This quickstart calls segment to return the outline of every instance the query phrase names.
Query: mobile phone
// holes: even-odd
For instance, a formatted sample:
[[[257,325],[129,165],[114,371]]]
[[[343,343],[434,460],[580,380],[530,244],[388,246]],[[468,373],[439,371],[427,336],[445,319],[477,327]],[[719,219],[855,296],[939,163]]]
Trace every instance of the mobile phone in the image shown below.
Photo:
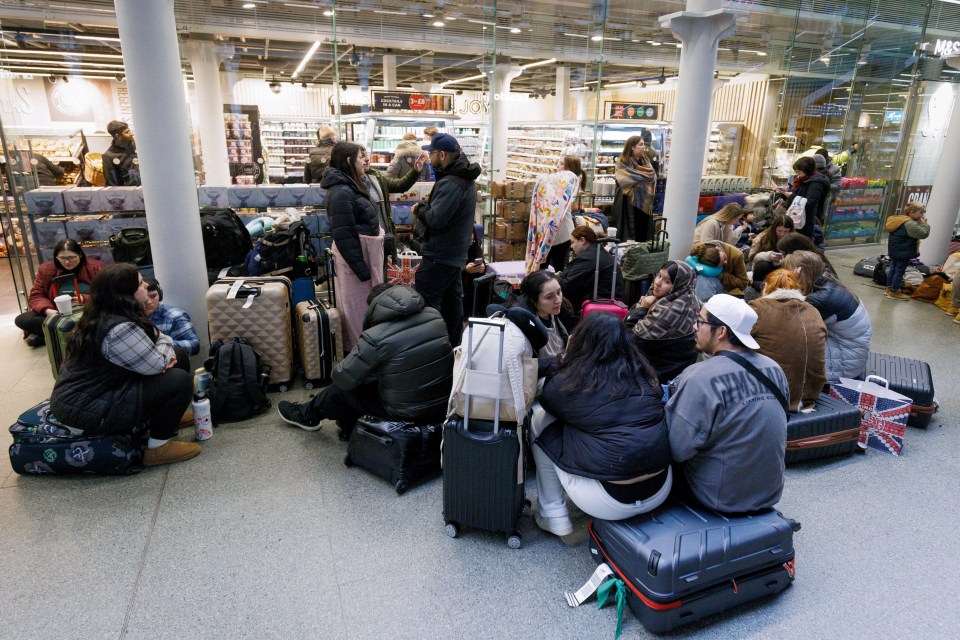
[[[778,252],[771,252],[771,256],[775,258],[783,258],[782,253]]]
[[[483,258],[478,258],[474,260],[473,259],[473,264],[478,265],[484,264],[482,263],[484,262]]]

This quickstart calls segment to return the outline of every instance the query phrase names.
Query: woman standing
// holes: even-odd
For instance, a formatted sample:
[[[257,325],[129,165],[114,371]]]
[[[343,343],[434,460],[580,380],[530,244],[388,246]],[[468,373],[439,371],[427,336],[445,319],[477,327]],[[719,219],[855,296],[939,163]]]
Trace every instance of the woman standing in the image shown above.
[[[814,235],[814,227],[825,203],[830,193],[830,180],[825,176],[817,172],[815,161],[811,158],[805,156],[797,159],[792,168],[796,172],[789,189],[784,188],[780,190],[790,194],[787,200],[788,209],[797,197],[806,197],[804,225],[796,230],[811,239]]]
[[[739,224],[743,217],[743,209],[739,204],[729,203],[717,212],[707,217],[695,227],[694,242],[704,242],[716,240],[732,245],[737,244],[746,225]]]
[[[172,338],[160,333],[145,317],[141,306],[147,302],[147,288],[135,266],[124,263],[106,266],[93,281],[83,315],[69,338],[64,364],[51,396],[51,412],[58,420],[92,437],[132,432],[145,422],[149,422],[149,438],[143,464],[149,466],[183,461],[200,454],[200,445],[172,440],[193,395],[192,373],[175,367],[176,359]]]
[[[554,273],[547,271],[537,271],[525,277],[520,284],[521,295],[516,303],[533,313],[542,321],[548,332],[547,345],[539,350],[539,358],[555,358],[564,352],[569,335],[567,328],[576,322],[569,302],[564,299],[560,282]]]
[[[565,154],[558,165],[558,172],[565,171],[572,173],[577,177],[578,181],[573,193],[573,199],[570,207],[567,207],[561,220],[557,220],[557,231],[543,267],[552,266],[555,272],[560,272],[566,267],[571,247],[571,235],[575,227],[574,222],[574,210],[578,208],[576,203],[586,178],[582,168],[580,157]]]
[[[660,391],[654,372],[638,350],[622,322],[612,313],[595,313],[584,318],[573,334],[555,375],[547,378],[540,399],[542,407],[535,406],[531,422],[539,504],[534,519],[540,528],[559,536],[571,534],[572,526],[563,492],[584,512],[595,518],[619,520],[650,511],[664,502],[672,487],[671,454]]]
[[[645,144],[640,136],[631,136],[625,143],[624,148],[615,165],[615,178],[617,186],[612,213],[615,217],[618,237],[621,241],[632,240],[643,241],[650,240],[649,236],[657,174],[645,153]]]
[[[96,259],[86,257],[81,246],[75,240],[67,238],[60,241],[54,247],[54,258],[41,264],[38,269],[36,279],[28,298],[29,309],[15,318],[15,325],[24,331],[24,338],[29,346],[35,347],[44,345],[43,324],[46,317],[59,313],[53,300],[57,295],[66,294],[72,295],[74,306],[82,304],[93,280],[97,273],[104,268],[104,264]]]
[[[526,251],[525,264],[526,274],[545,267],[550,259],[550,255],[554,255],[554,262],[560,265],[559,269],[563,269],[563,264],[559,262],[559,257],[565,258],[569,244],[569,233],[562,230],[564,225],[572,226],[572,210],[582,179],[582,171],[578,174],[565,168],[560,164],[556,172],[539,176],[534,187]],[[559,238],[563,240],[564,246],[559,248],[556,254],[552,252]],[[579,168],[579,159],[567,156],[575,160]]]
[[[343,142],[335,144],[331,154],[330,166],[324,173],[322,185],[327,191],[327,208],[330,219],[334,244],[333,249],[336,277],[335,281],[336,293],[343,321],[343,342],[345,352],[349,352],[356,344],[363,329],[363,320],[367,310],[366,299],[373,287],[384,281],[384,230],[381,225],[381,210],[372,200],[370,191],[365,182],[366,153],[360,145]]]
[[[633,332],[641,351],[647,358],[657,373],[660,383],[667,383],[697,360],[696,338],[694,324],[698,316],[700,307],[696,295],[696,285],[697,275],[693,267],[683,261],[668,261],[661,268],[654,280],[649,295],[642,297],[627,317],[627,324],[634,323]]]

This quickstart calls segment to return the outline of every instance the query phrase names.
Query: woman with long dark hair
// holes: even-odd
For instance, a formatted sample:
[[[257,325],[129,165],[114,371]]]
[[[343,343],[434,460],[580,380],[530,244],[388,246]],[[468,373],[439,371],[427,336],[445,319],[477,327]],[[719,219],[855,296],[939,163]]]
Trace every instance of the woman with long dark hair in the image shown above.
[[[378,208],[371,199],[371,194],[365,183],[366,152],[360,145],[341,141],[335,145],[331,153],[330,167],[324,172],[322,185],[327,191],[327,206],[334,243],[333,249],[336,277],[335,282],[337,299],[343,322],[343,340],[345,353],[356,345],[363,328],[363,320],[367,310],[365,300],[374,286],[384,281],[384,229],[381,225]]]
[[[621,241],[631,240],[644,241],[649,240],[650,227],[657,174],[645,152],[646,148],[642,136],[631,136],[625,142],[623,150],[615,165],[616,194],[612,211],[615,217],[618,237]]]
[[[534,456],[537,468],[538,504],[535,520],[541,528],[560,536],[570,534],[572,526],[563,496],[564,492],[583,511],[593,517],[611,520],[625,519],[654,509],[667,498],[672,484],[671,455],[660,390],[656,374],[639,351],[623,323],[613,314],[601,312],[587,315],[574,331],[556,373],[547,379],[531,422]]]
[[[29,309],[15,318],[15,325],[24,331],[24,337],[28,345],[32,347],[44,345],[43,324],[45,319],[58,312],[53,300],[57,295],[68,294],[72,296],[74,306],[81,305],[89,292],[91,282],[100,270],[104,268],[104,264],[95,258],[87,258],[78,242],[68,238],[59,241],[55,246],[53,252],[54,258],[41,264],[38,269],[36,279],[28,298]]]
[[[147,289],[135,266],[126,263],[107,266],[94,278],[83,315],[68,340],[66,357],[51,397],[51,413],[60,421],[93,437],[132,432],[145,422],[149,423],[150,435],[144,457],[144,465],[149,466],[184,461],[201,453],[199,444],[172,440],[192,397],[193,383],[191,373],[175,367],[176,356],[172,339],[160,333],[145,317],[142,306],[147,301]]]
[[[780,190],[788,195],[787,202],[788,209],[797,197],[806,198],[804,224],[796,230],[812,240],[814,233],[814,226],[817,224],[825,203],[829,197],[831,188],[830,181],[825,175],[818,173],[815,161],[810,157],[804,156],[797,159],[793,165],[794,178],[788,187]]]
[[[558,357],[565,349],[569,335],[568,331],[576,322],[573,310],[568,301],[564,298],[560,282],[554,273],[547,271],[537,271],[525,277],[520,284],[520,296],[517,303],[536,315],[543,323],[548,332],[548,341],[546,346],[539,350],[539,358]]]
[[[783,255],[777,248],[777,242],[794,231],[794,224],[792,219],[785,215],[778,215],[773,218],[769,227],[756,236],[751,246],[747,260],[752,262],[752,284],[744,290],[744,299],[749,302],[759,296],[763,288],[765,279],[770,273],[779,268]],[[795,234],[800,237],[806,239],[802,234]]]

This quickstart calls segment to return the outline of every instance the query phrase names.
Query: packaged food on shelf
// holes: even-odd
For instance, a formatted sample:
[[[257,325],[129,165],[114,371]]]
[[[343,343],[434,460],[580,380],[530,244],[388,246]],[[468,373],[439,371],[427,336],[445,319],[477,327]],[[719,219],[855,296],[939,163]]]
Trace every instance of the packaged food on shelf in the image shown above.
[[[42,187],[29,191],[24,194],[24,198],[28,213],[32,213],[45,215],[61,213],[65,213],[65,203],[62,195],[66,187]]]
[[[105,188],[101,187],[73,187],[75,188],[67,189],[62,192],[63,198],[64,211],[70,213],[85,213],[98,212],[103,210],[103,204],[101,200],[101,191]]]
[[[518,241],[526,241],[529,228],[529,222],[519,221],[496,220],[493,225],[492,236],[494,240],[500,240],[517,242]]]
[[[526,251],[526,242],[512,242],[500,240],[492,240],[493,262],[503,262],[520,260],[524,259]]]

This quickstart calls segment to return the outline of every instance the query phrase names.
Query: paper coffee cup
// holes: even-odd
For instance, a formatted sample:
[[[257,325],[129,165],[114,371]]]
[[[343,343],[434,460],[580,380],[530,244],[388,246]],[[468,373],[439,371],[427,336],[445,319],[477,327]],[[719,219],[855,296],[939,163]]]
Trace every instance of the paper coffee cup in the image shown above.
[[[70,315],[72,312],[72,297],[67,294],[62,294],[55,297],[54,301],[59,313],[63,315]]]

